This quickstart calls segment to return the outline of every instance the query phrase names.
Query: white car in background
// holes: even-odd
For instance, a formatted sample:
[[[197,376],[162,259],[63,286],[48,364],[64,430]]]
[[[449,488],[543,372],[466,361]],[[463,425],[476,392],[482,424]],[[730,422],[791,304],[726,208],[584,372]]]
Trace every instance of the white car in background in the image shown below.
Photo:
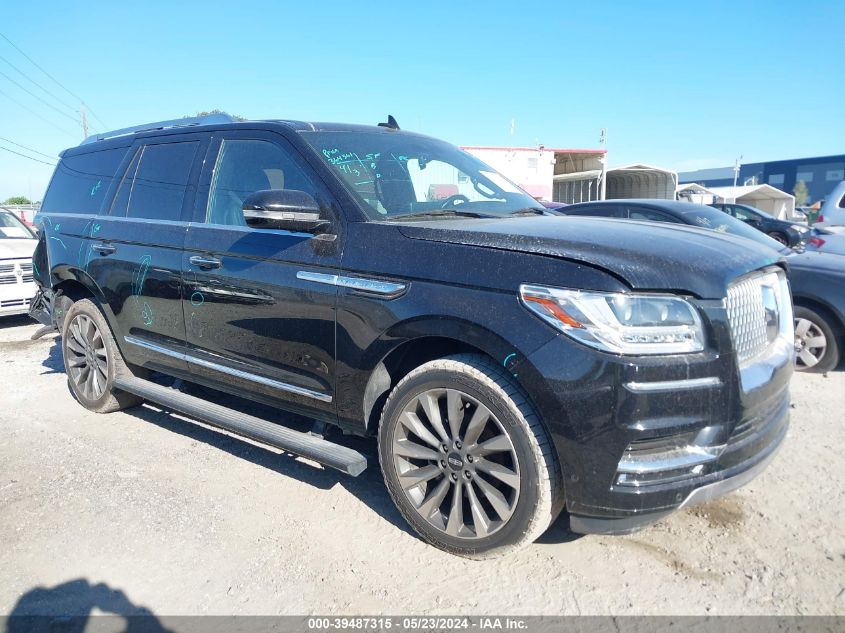
[[[36,234],[8,210],[0,208],[0,317],[27,313],[32,299],[36,291],[33,275],[32,255],[37,243]]]
[[[845,180],[837,185],[821,207],[817,221],[814,226],[832,231],[838,233],[845,232]]]

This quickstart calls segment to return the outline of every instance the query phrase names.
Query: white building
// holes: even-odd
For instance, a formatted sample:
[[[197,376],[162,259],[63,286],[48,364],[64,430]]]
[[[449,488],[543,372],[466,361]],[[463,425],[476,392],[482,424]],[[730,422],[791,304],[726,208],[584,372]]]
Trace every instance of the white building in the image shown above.
[[[606,154],[606,150],[549,148],[542,147],[512,147],[464,146],[463,149],[499,171],[535,198],[550,201],[573,202],[600,199],[601,174]]]

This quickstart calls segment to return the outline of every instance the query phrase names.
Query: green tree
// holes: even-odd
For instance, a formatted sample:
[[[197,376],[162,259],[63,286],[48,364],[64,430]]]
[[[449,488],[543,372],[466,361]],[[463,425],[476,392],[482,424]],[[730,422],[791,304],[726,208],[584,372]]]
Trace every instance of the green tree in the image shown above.
[[[805,181],[801,180],[796,183],[793,192],[795,199],[795,207],[801,207],[806,205],[809,199],[809,194]]]
[[[27,198],[23,196],[12,196],[5,200],[3,204],[14,205],[26,205],[31,204],[31,201]]]
[[[203,111],[197,112],[195,116],[199,117],[217,114],[230,114],[226,112],[216,108],[209,111]],[[237,121],[246,121],[247,119],[239,115],[229,115]],[[192,116],[186,114],[184,118],[189,118]]]

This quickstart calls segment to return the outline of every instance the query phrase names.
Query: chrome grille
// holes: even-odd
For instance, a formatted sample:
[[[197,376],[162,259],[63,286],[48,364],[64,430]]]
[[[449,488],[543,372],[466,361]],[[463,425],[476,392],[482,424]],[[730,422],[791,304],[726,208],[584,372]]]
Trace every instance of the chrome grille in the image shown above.
[[[766,352],[779,337],[791,340],[792,334],[791,298],[784,273],[778,269],[768,269],[743,278],[730,285],[727,292],[726,307],[734,347],[738,363],[741,367],[746,365]]]
[[[0,273],[9,273],[14,271],[14,264],[0,264]]]

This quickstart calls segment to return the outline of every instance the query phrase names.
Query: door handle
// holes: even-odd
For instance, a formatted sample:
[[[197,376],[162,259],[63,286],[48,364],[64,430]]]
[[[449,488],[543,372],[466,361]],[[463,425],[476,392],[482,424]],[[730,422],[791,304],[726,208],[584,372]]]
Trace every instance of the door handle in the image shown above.
[[[192,256],[188,259],[192,265],[205,269],[221,268],[222,264],[222,260],[212,257],[196,256]]]
[[[91,248],[95,251],[102,255],[108,255],[113,254],[117,250],[115,246],[109,244],[103,243],[92,244]]]

